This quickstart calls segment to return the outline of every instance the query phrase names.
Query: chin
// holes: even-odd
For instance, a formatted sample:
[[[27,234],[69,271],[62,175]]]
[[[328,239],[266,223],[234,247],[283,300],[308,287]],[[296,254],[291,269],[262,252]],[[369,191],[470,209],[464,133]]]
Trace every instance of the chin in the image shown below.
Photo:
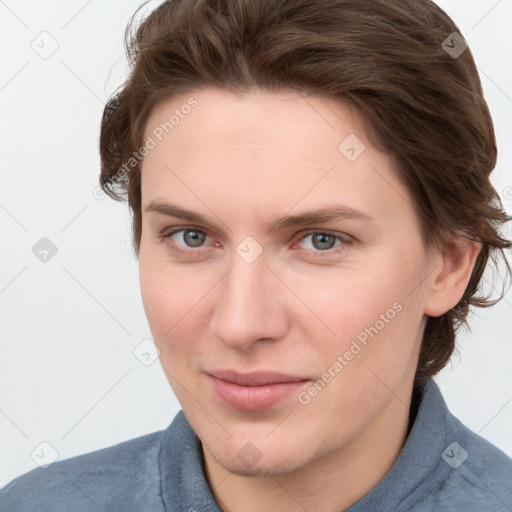
[[[249,477],[262,476],[267,476],[269,477],[283,475],[296,471],[310,462],[305,453],[299,453],[296,447],[290,447],[289,451],[286,448],[279,450],[275,447],[270,445],[264,448],[260,451],[256,449],[252,443],[248,442],[236,450],[237,455],[235,457],[226,455],[233,450],[230,446],[227,450],[219,450],[219,445],[216,444],[213,451],[208,449],[210,456],[225,469],[236,475]],[[250,458],[244,463],[244,454],[254,454],[254,462]]]
[[[249,477],[266,476],[270,477],[283,475],[291,473],[301,468],[305,463],[301,463],[297,461],[273,460],[268,460],[264,463],[261,459],[254,467],[248,467],[237,460],[229,460],[222,463],[222,461],[218,461],[225,469],[239,476]]]

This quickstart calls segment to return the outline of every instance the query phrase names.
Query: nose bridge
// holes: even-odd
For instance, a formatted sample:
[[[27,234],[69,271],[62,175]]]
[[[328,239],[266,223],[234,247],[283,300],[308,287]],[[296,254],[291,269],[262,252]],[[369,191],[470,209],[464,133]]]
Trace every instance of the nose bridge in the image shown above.
[[[265,338],[274,338],[280,334],[274,329],[273,322],[279,313],[275,308],[276,303],[272,297],[275,278],[267,267],[267,260],[261,255],[252,261],[237,254],[233,254],[231,269],[225,276],[219,286],[211,327],[215,335],[224,343],[235,349],[245,349],[254,341]]]

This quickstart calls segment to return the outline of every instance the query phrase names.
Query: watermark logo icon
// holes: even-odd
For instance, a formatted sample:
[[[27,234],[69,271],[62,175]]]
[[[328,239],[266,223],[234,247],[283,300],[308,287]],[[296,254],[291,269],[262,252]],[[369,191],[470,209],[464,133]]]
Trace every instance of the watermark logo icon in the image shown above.
[[[350,161],[354,161],[363,153],[366,148],[365,144],[354,134],[350,134],[339,144],[338,149],[342,155]]]
[[[461,445],[456,442],[452,442],[442,453],[441,457],[448,465],[455,469],[456,469],[468,458],[468,454]]]
[[[252,442],[247,442],[237,453],[237,457],[246,467],[250,468],[254,467],[257,463],[262,457],[262,453]]]
[[[137,345],[133,351],[134,357],[145,366],[149,366],[155,362],[159,358],[160,352],[158,348],[150,338],[145,338]]]
[[[251,264],[260,256],[263,251],[263,247],[252,237],[248,235],[237,247],[236,252],[246,263]]]
[[[59,455],[56,449],[47,441],[42,441],[31,453],[31,457],[37,465],[44,469],[48,468],[58,457]]]
[[[444,51],[454,59],[456,59],[469,47],[465,40],[461,35],[456,32],[452,32],[442,43],[442,47]]]
[[[101,187],[97,186],[92,190],[92,194],[94,198],[98,200],[102,200],[104,199],[106,195],[104,191]]]
[[[30,45],[32,49],[41,59],[46,60],[59,48],[59,44],[57,40],[47,31],[43,31],[37,36],[32,41]]]
[[[50,261],[57,252],[58,250],[57,246],[47,237],[42,237],[32,248],[32,252],[42,263],[46,263]]]

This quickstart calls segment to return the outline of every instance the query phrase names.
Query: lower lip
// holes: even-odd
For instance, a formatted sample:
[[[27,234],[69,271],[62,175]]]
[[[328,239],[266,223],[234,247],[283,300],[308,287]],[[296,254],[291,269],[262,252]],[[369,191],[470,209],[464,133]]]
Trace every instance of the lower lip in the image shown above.
[[[253,411],[258,411],[270,408],[299,390],[307,381],[300,381],[257,386],[246,386],[240,385],[209,376],[216,394],[224,403],[233,408],[242,410]]]

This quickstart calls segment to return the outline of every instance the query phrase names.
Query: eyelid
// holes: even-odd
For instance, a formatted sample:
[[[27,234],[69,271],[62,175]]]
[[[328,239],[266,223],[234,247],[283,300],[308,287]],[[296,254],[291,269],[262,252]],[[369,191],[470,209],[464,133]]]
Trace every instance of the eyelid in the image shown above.
[[[340,233],[327,229],[323,229],[313,228],[315,229],[310,229],[297,235],[293,240],[301,240],[310,235],[315,234],[326,234],[331,236],[336,237],[345,242],[350,242],[354,240],[353,238],[348,235],[344,233]]]
[[[161,238],[169,238],[173,235],[179,232],[184,231],[184,232],[188,231],[192,231],[203,234],[211,238],[210,234],[209,234],[208,230],[197,228],[193,226],[174,226],[174,227],[163,230],[159,236]]]

